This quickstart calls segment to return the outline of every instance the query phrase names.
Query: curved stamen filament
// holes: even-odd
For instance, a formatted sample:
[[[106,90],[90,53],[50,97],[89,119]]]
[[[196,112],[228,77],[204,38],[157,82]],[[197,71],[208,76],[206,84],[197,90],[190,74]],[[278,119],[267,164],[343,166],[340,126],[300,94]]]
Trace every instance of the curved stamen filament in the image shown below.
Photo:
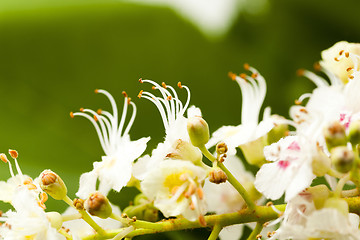
[[[185,111],[188,107],[190,102],[190,96],[191,98],[190,90],[187,86],[183,85],[182,84],[182,88],[184,88],[187,92],[187,96],[188,94],[186,102],[183,108],[181,109],[180,114],[183,115]]]
[[[158,109],[160,113],[165,129],[166,131],[169,127],[169,126],[165,111],[164,111],[163,107],[159,101],[160,100],[154,99],[145,95],[142,95],[141,97],[149,100],[155,104],[155,105]]]
[[[112,124],[115,126],[117,125],[118,121],[118,112],[116,103],[114,99],[110,93],[109,93],[105,90],[99,89],[101,90],[97,90],[96,92],[101,93],[108,97],[109,100],[113,110],[113,120]]]
[[[167,86],[172,92],[174,96],[173,100],[174,99],[178,99],[178,96],[175,90],[172,86]],[[180,107],[179,102],[181,101],[176,101],[175,106],[176,107],[175,110],[176,114],[178,114],[181,108]]]
[[[129,98],[125,97],[123,109],[122,115],[121,119],[120,124],[117,131],[117,136],[120,138],[122,136],[122,132],[125,122],[127,112],[128,102],[127,104],[128,100],[128,99]],[[117,122],[116,125],[113,126],[117,126]],[[116,134],[115,131],[114,134]]]
[[[317,75],[309,71],[305,70],[303,74],[304,74],[304,76],[311,80],[317,87],[324,87],[329,86],[329,84],[324,78],[320,77]]]
[[[127,135],[131,128],[135,119],[136,114],[137,110],[136,105],[132,102],[130,102],[130,103],[133,108],[133,110],[132,115],[126,128],[122,136],[123,136]]]

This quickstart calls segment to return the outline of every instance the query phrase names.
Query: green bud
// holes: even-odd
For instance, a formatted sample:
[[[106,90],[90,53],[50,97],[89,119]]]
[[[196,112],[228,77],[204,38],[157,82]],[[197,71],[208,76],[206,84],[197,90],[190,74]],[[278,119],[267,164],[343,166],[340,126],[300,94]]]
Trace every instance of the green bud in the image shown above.
[[[340,212],[346,216],[348,216],[349,212],[348,202],[347,204],[346,200],[339,198],[330,198],[326,200],[324,204],[324,208],[334,208],[338,210]]]
[[[323,176],[330,170],[331,166],[331,161],[330,159],[322,150],[318,149],[318,153],[313,157],[312,164],[312,169],[314,174],[319,177],[322,176]]]
[[[158,220],[159,216],[159,210],[154,208],[146,208],[143,213],[143,220],[152,222],[156,222]]]
[[[267,140],[268,144],[271,144],[277,142],[282,138],[286,136],[289,130],[288,125],[286,124],[277,124],[268,132],[267,136]],[[279,121],[286,118],[277,115],[272,115],[272,119],[273,118],[279,119]]]
[[[360,120],[354,120],[356,121],[352,121],[349,127],[349,131],[348,138],[349,142],[354,146],[360,143]]]
[[[50,170],[44,170],[40,175],[40,180],[39,184],[42,190],[49,194],[52,197],[57,200],[63,200],[67,195],[67,190],[66,186],[63,181],[57,174]]]
[[[46,216],[51,224],[51,228],[52,227],[58,230],[62,227],[63,220],[61,214],[60,214],[57,212],[48,212],[47,211]]]
[[[196,147],[200,147],[204,145],[208,142],[210,137],[208,124],[207,123],[202,117],[196,116],[188,119],[187,128],[188,133],[192,144]]]
[[[94,192],[86,199],[84,203],[84,207],[91,215],[99,217],[105,219],[111,216],[112,212],[112,208],[109,201],[106,196],[99,192]]]
[[[345,127],[338,121],[335,121],[324,128],[324,135],[328,149],[329,149],[329,151],[333,148],[339,146],[346,146],[347,144],[347,140],[345,131]]]
[[[265,158],[263,152],[264,147],[267,145],[267,140],[266,135],[255,140],[239,146],[246,160],[249,164],[254,165],[261,167],[265,162]]]
[[[326,185],[323,184],[312,187],[309,187],[306,191],[310,193],[311,193],[314,204],[316,209],[320,209],[324,207],[325,202],[326,202],[330,195],[330,191]]]
[[[342,173],[346,173],[350,171],[352,167],[353,163],[354,159],[355,161],[355,156],[353,151],[344,146],[338,146],[340,147],[333,148],[331,151],[331,156],[330,156],[335,169]]]
[[[178,139],[173,146],[173,151],[166,156],[173,159],[186,160],[193,162],[196,166],[202,162],[202,154],[200,150],[188,142]]]
[[[227,176],[225,172],[218,167],[214,167],[210,170],[209,175],[209,181],[213,183],[218,184],[223,183],[227,181]]]
[[[146,196],[142,193],[139,193],[139,194],[135,196],[134,201],[134,205],[138,205],[150,202]]]

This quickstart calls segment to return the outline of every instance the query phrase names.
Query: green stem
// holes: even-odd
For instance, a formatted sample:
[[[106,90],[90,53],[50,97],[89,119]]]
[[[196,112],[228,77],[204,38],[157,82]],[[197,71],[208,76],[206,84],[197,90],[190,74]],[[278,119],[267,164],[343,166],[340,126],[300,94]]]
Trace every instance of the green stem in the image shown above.
[[[355,189],[347,190],[342,191],[341,196],[344,197],[348,198],[349,197],[354,197],[359,195],[359,191],[358,188],[353,188]]]
[[[70,206],[76,209],[73,203],[73,199],[72,201],[67,195],[63,200],[64,201]]]
[[[240,183],[232,174],[223,164],[223,163],[218,162],[218,167],[224,171],[226,173],[228,180],[233,186],[240,194],[246,203],[249,209],[255,209],[256,207],[255,203],[252,200],[246,190]]]
[[[263,227],[263,223],[261,222],[257,222],[256,226],[255,227],[251,233],[247,240],[255,240],[257,235],[260,234],[261,230],[262,232]]]
[[[341,178],[345,175],[344,174],[339,172],[334,169],[330,168],[328,172],[326,173],[329,175],[340,179]]]
[[[217,224],[215,224],[209,237],[208,240],[215,240],[217,239],[219,234],[222,229],[221,225]]]
[[[357,188],[360,188],[360,171],[359,173],[360,166],[359,149],[358,150],[359,145],[356,145],[353,149],[355,156],[355,160],[354,160],[352,168],[350,174],[350,178],[355,184]]]
[[[212,162],[216,161],[217,160],[216,157],[213,156],[208,150],[205,146],[204,144],[203,146],[199,147],[199,148],[206,158],[207,158]]]

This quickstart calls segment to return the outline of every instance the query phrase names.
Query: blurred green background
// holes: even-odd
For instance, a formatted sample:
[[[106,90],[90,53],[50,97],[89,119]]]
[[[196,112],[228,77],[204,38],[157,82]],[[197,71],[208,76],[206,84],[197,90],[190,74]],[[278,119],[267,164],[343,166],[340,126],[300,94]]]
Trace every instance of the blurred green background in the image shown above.
[[[0,93],[1,125],[0,152],[6,152],[10,147],[19,151],[19,161],[23,171],[34,178],[44,169],[51,169],[61,175],[68,187],[70,196],[74,198],[80,174],[92,170],[92,162],[100,160],[103,153],[93,126],[83,118],[70,119],[69,113],[82,107],[111,109],[105,97],[93,94],[96,88],[106,89],[116,98],[120,109],[123,103],[122,91],[126,90],[138,107],[138,114],[131,132],[132,140],[151,135],[148,147],[149,153],[165,135],[157,108],[146,100],[135,98],[141,89],[150,89],[150,85],[140,85],[137,80],[141,77],[174,85],[179,81],[191,88],[191,103],[200,106],[212,132],[223,125],[236,125],[240,123],[241,105],[241,95],[238,85],[226,77],[229,71],[241,73],[246,62],[258,69],[267,80],[268,92],[264,105],[273,107],[271,112],[287,116],[289,108],[300,94],[311,91],[313,85],[305,79],[297,77],[295,73],[298,68],[312,69],[312,64],[320,59],[320,52],[341,40],[360,42],[360,22],[357,17],[360,4],[358,0],[331,1],[327,0],[269,0],[262,11],[239,10],[230,31],[224,35],[216,38],[205,35],[195,26],[168,7],[139,5],[125,2],[107,0],[37,1],[0,0]],[[124,207],[132,197],[132,190],[126,189],[119,195],[112,194],[112,199]],[[64,209],[66,205],[49,199],[49,209]],[[4,163],[0,170],[2,180],[6,180],[10,175]],[[171,235],[174,240],[179,235]],[[187,238],[192,234],[185,232]]]

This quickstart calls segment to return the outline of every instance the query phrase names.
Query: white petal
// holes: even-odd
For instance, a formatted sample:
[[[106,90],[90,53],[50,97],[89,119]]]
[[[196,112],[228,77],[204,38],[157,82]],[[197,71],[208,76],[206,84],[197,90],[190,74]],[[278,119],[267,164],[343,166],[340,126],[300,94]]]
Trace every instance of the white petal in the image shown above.
[[[89,194],[96,191],[96,183],[98,176],[94,171],[93,171],[82,174],[80,177],[80,184],[78,192],[75,194],[79,197],[85,199],[89,196]]]

